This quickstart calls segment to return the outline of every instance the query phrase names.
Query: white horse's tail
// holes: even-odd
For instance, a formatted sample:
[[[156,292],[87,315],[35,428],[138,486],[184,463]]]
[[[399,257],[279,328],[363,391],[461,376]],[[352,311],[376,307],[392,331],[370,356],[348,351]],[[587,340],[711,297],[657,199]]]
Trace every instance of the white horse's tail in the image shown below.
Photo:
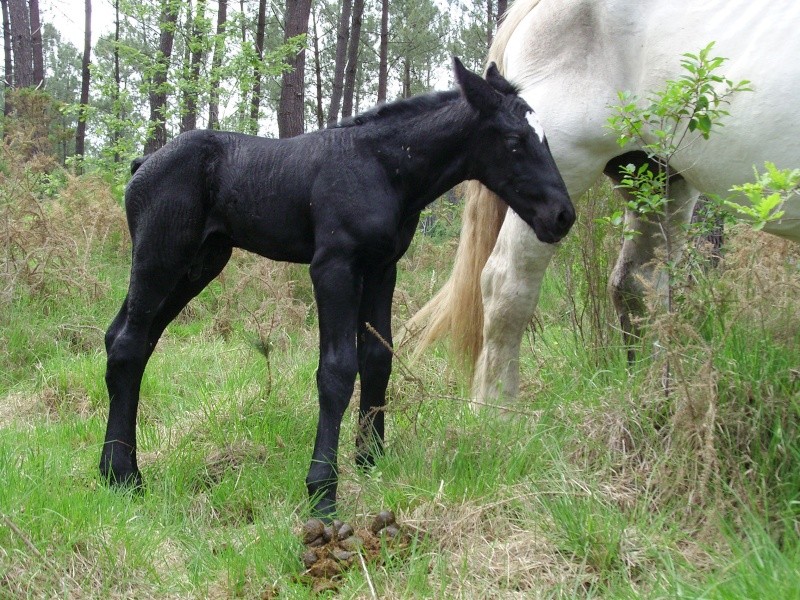
[[[438,339],[448,337],[453,350],[471,367],[475,362],[482,346],[483,312],[480,284],[480,274],[494,246],[508,206],[477,181],[470,181],[466,188],[461,234],[450,278],[430,301],[412,317],[405,326],[406,331],[414,335],[419,334],[416,343],[415,354],[420,353]]]
[[[500,198],[477,181],[470,181],[466,188],[465,201],[460,238],[450,278],[433,298],[409,320],[405,327],[407,333],[416,337],[415,354],[419,354],[438,339],[448,337],[453,351],[472,369],[481,350],[483,339],[483,310],[480,283],[481,273],[494,247],[508,207]],[[538,4],[540,0],[516,0],[507,12],[489,51],[488,62],[495,62],[500,72],[504,73],[504,53],[511,35],[525,16]]]

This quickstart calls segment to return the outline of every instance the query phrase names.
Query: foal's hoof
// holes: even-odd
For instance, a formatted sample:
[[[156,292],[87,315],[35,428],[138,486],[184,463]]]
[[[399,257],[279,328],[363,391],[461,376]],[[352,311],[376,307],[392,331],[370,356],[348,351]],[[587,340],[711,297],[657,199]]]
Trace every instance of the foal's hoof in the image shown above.
[[[139,492],[143,491],[144,485],[140,471],[138,469],[120,470],[116,470],[112,468],[107,468],[101,462],[100,469],[101,476],[111,487]]]
[[[365,472],[369,471],[375,467],[375,456],[371,453],[362,453],[358,452],[356,456],[355,460],[357,467],[361,470]]]

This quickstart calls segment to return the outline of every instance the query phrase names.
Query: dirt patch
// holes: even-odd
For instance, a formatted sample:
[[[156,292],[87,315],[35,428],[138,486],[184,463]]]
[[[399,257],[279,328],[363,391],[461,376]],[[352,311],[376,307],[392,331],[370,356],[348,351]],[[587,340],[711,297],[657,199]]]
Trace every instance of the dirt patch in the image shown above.
[[[201,478],[204,485],[209,488],[218,485],[227,472],[240,470],[244,464],[251,462],[264,462],[267,458],[270,451],[264,446],[243,441],[239,441],[227,445],[210,453],[205,460],[205,470]]]

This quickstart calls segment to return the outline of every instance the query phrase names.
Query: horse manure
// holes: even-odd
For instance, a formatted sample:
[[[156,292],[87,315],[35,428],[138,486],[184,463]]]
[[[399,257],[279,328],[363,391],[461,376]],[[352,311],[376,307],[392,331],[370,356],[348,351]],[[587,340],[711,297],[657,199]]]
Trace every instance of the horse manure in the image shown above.
[[[370,528],[373,534],[379,533],[380,531],[396,522],[394,513],[389,510],[385,510],[378,513],[372,523]]]
[[[339,527],[337,532],[339,540],[345,540],[350,537],[354,535],[354,531],[352,526],[346,523],[344,523]]]
[[[355,552],[348,551],[341,549],[333,550],[332,555],[336,560],[340,562],[347,563],[355,556]]]
[[[303,543],[308,545],[315,540],[323,536],[325,527],[324,523],[320,519],[310,518],[303,526],[302,535]]]
[[[341,582],[342,572],[360,563],[359,554],[367,563],[380,564],[385,557],[386,550],[402,552],[409,547],[413,539],[421,537],[422,533],[412,526],[404,527],[397,523],[395,516],[391,511],[386,510],[381,512],[369,523],[369,527],[356,530],[352,525],[336,520],[327,525],[318,519],[310,519],[303,525],[301,535],[306,548],[301,557],[305,571],[296,578],[310,587],[314,593],[337,589]]]
[[[342,567],[340,563],[331,558],[323,558],[325,559],[319,560],[308,569],[308,575],[313,578],[318,579],[331,579],[341,573]]]
[[[339,543],[340,547],[347,551],[354,552],[358,552],[362,548],[364,544],[363,540],[359,537],[354,534],[343,539]]]
[[[389,525],[380,532],[390,538],[396,538],[400,533],[400,529],[397,525],[393,523],[393,524]]]
[[[308,569],[312,567],[318,560],[319,558],[316,552],[310,549],[303,553],[302,559],[304,566]]]
[[[323,536],[322,534],[323,540],[327,543],[333,541],[337,541],[336,536],[337,531],[331,526],[325,526],[323,530]]]

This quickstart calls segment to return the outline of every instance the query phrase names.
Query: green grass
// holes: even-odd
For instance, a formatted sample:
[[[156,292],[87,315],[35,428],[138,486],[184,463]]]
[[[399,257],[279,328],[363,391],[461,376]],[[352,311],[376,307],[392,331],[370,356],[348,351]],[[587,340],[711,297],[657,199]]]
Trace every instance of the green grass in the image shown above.
[[[744,293],[721,274],[689,291],[681,320],[701,332],[700,338],[675,336],[679,392],[666,401],[658,384],[662,357],[644,354],[636,365],[627,366],[606,300],[590,297],[587,277],[607,277],[609,233],[587,227],[566,243],[546,281],[536,321],[523,346],[521,399],[509,415],[474,414],[467,404],[468,381],[447,363],[447,350],[438,347],[409,369],[397,367],[390,386],[386,453],[369,474],[354,466],[355,411],[348,411],[342,428],[340,515],[360,526],[383,507],[395,510],[401,520],[428,533],[403,554],[387,550],[383,562],[347,572],[335,597],[370,597],[370,583],[380,597],[687,598],[800,598],[798,523],[800,488],[800,410],[798,305],[789,294]],[[139,423],[139,458],[147,488],[139,495],[108,489],[96,474],[107,411],[103,333],[126,291],[128,255],[115,233],[84,258],[95,283],[40,292],[22,285],[2,300],[0,374],[0,597],[258,598],[267,591],[286,598],[312,598],[312,591],[295,577],[302,572],[299,527],[307,514],[305,479],[316,423],[316,322],[305,268],[273,266],[237,254],[222,279],[213,283],[167,331],[144,376]],[[430,296],[431,281],[444,281],[453,242],[441,238],[417,240],[401,266],[397,323]],[[716,411],[708,449],[698,443],[703,418],[687,418],[711,402]],[[597,273],[585,273],[586,236],[597,236]],[[709,358],[716,391],[707,397],[702,381]],[[731,291],[724,302],[707,295],[711,284]],[[608,330],[593,330],[587,319],[597,313]],[[266,344],[269,360],[255,347]]]

